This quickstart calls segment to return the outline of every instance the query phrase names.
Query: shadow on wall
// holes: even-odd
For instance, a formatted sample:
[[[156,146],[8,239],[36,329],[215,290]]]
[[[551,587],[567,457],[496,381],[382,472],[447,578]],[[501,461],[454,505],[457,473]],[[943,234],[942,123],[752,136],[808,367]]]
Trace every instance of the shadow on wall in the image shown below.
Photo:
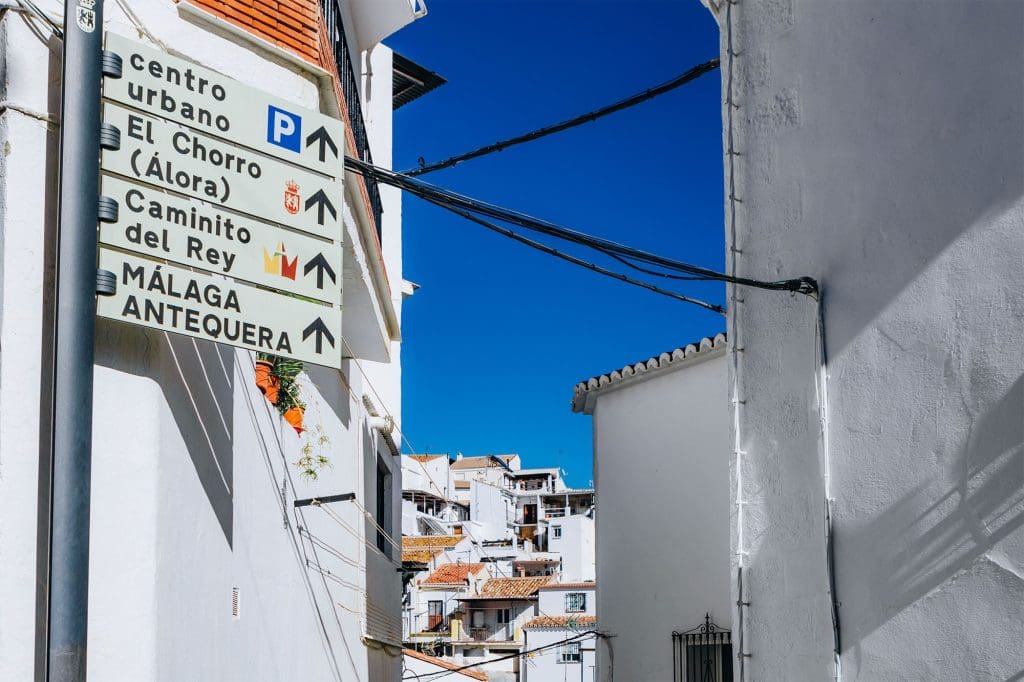
[[[1024,4],[1017,2],[987,3],[983,10],[973,2],[945,2],[939,12],[931,0],[883,2],[800,2],[795,21],[821,29],[815,41],[795,54],[782,43],[772,56],[773,68],[783,71],[794,61],[801,68],[801,134],[793,138],[795,150],[780,140],[780,164],[792,158],[801,168],[802,224],[829,243],[827,259],[813,264],[817,274],[824,273],[833,286],[828,308],[843,313],[827,318],[830,355],[837,356],[944,250],[983,216],[997,214],[1024,195],[1024,35]],[[770,122],[781,104],[755,113],[755,125]],[[820,58],[822,54],[857,55],[855,60]],[[871,277],[864,277],[864,263],[872,262]],[[830,93],[827,98],[815,96],[814,91]]]
[[[943,492],[943,481],[924,482],[867,525],[837,539],[850,563],[849,570],[839,569],[854,580],[847,594],[841,594],[843,625],[848,634],[847,649],[963,569],[967,568],[1024,524],[1024,376],[1020,376],[1006,394],[985,413],[973,419],[959,448],[955,484]],[[884,561],[879,561],[879,547],[892,549]]]
[[[229,546],[233,543],[233,428],[234,354],[232,348],[205,341],[100,319],[97,323],[97,338],[104,341],[97,344],[96,364],[125,373],[151,379],[160,386],[182,442],[189,455],[203,489]],[[164,489],[163,493],[175,498],[179,491]]]

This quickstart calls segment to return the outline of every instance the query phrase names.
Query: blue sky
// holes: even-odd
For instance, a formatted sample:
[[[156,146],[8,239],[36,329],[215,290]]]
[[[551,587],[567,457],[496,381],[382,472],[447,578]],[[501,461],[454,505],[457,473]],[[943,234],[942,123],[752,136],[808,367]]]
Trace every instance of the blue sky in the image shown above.
[[[405,433],[418,452],[521,453],[525,466],[562,466],[571,485],[584,486],[592,479],[591,418],[572,413],[569,406],[574,383],[724,330],[724,317],[612,280],[530,249],[407,195],[404,200],[405,277],[422,286],[404,307],[403,420]],[[433,161],[580,114],[659,83],[719,54],[717,26],[699,0],[546,1],[428,0],[429,14],[386,41],[390,47],[448,79],[448,84],[395,112],[395,169],[414,167],[418,156]],[[723,196],[719,73],[714,72],[669,94],[581,127],[424,176],[435,184],[588,232],[717,270],[724,267]],[[706,300],[725,303],[721,284],[683,282],[676,289]],[[606,259],[575,249],[574,253],[610,266]]]

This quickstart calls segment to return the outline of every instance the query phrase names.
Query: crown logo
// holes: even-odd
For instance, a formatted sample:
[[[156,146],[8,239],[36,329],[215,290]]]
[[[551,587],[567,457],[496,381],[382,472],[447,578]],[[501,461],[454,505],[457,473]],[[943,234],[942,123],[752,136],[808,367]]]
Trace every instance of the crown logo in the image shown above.
[[[299,192],[299,186],[294,180],[287,180],[284,195],[284,207],[289,214],[297,214],[301,206],[301,198]]]

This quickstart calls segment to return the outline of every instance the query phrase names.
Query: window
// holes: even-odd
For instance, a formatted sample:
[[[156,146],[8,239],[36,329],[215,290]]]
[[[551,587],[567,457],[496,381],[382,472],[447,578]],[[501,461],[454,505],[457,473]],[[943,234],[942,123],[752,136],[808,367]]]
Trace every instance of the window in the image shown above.
[[[584,612],[586,609],[586,593],[580,592],[574,592],[565,594],[565,611],[569,613],[576,612]]]
[[[497,611],[497,624],[502,625],[507,624],[511,622],[511,610],[508,608],[498,608]]]
[[[444,622],[443,601],[437,600],[428,601],[428,630],[432,631],[442,626]]]
[[[379,528],[377,532],[377,548],[386,556],[391,558],[392,554],[391,547],[392,519],[391,507],[392,487],[392,476],[382,456],[378,455],[376,478],[376,511],[375,520]]]
[[[471,611],[471,627],[478,628],[484,627],[484,611],[477,609]]]
[[[562,664],[573,663],[582,663],[581,643],[577,642],[571,642],[559,647],[559,652],[558,662]]]
[[[562,537],[562,526],[552,526],[552,536],[555,540]]]

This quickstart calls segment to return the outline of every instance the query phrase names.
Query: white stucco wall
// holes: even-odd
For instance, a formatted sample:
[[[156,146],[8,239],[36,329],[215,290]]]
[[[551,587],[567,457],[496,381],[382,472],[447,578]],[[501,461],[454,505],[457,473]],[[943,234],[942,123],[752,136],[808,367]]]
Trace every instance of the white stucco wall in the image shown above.
[[[722,349],[708,349],[691,359],[597,393],[593,424],[596,490],[601,511],[597,517],[597,613],[602,631],[613,635],[615,679],[672,680],[671,632],[687,630],[702,623],[707,611],[722,628],[730,627],[729,570],[728,414],[725,357]],[[606,646],[597,645],[602,680],[611,680]]]
[[[399,536],[401,474],[384,441],[367,428],[363,395],[371,396],[379,410],[400,417],[398,356],[364,373],[350,360],[340,372],[309,366],[302,382],[307,427],[322,427],[332,465],[316,482],[302,480],[293,464],[304,441],[286,425],[253,385],[253,354],[101,320],[97,324],[91,526],[89,680],[280,679],[391,680],[401,675],[398,562],[375,550],[376,534],[355,504],[341,503],[331,507],[350,531],[313,506],[293,514],[295,498],[355,491],[359,504],[376,513],[374,474],[378,459],[392,472],[394,536]],[[50,323],[46,316],[52,279],[54,181],[57,135],[44,123],[9,109],[0,115],[0,221],[0,563],[0,680],[31,680],[35,673],[39,509],[45,499],[40,493],[40,452],[47,435],[38,423]],[[180,14],[173,3],[135,3],[134,10],[162,40],[199,63],[304,106],[317,109],[321,98],[315,76],[267,51]],[[3,99],[19,107],[56,112],[60,64],[31,35],[14,12],[2,22]],[[138,37],[113,3],[107,3],[108,29]],[[385,248],[385,265],[400,278],[400,231]],[[301,525],[340,556],[314,546],[297,528]],[[385,67],[379,98],[389,101],[390,75]],[[232,618],[232,589],[238,589],[240,614]],[[346,207],[346,230],[351,233],[351,209]]]
[[[560,659],[561,646],[557,645],[526,656],[520,666],[521,682],[597,682],[596,646],[599,646],[593,637],[578,639],[582,661],[562,663]],[[579,631],[563,629],[530,629],[526,631],[526,650],[552,645],[580,634]]]
[[[561,556],[561,568],[560,581],[573,582],[594,580],[596,571],[595,536],[595,519],[585,515],[574,515],[551,519],[547,526],[548,544],[547,551]],[[556,526],[561,528],[561,537],[555,538],[553,530]]]
[[[827,429],[834,501],[836,598],[839,604],[843,680],[1019,680],[1024,668],[1024,295],[1019,282],[1024,253],[1024,6],[1015,2],[830,2],[783,0],[732,4],[734,45],[735,161],[738,274],[759,278],[814,276],[823,286],[828,365]],[[822,518],[824,494],[815,385],[814,303],[804,298],[743,288],[729,340],[738,345],[739,416],[745,557],[747,680],[823,680],[834,675]],[[726,6],[722,2],[723,91],[728,77]]]

